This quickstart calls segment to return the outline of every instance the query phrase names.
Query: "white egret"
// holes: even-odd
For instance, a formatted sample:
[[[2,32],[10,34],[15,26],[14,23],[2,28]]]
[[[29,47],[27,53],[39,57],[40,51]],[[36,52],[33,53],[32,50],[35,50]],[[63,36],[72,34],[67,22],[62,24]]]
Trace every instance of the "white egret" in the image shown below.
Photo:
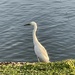
[[[25,25],[30,25],[34,26],[33,34],[33,38],[34,50],[36,55],[38,59],[38,61],[45,62],[50,62],[49,59],[49,57],[46,50],[41,44],[38,40],[36,34],[37,29],[37,25],[36,22],[31,22],[28,24]]]

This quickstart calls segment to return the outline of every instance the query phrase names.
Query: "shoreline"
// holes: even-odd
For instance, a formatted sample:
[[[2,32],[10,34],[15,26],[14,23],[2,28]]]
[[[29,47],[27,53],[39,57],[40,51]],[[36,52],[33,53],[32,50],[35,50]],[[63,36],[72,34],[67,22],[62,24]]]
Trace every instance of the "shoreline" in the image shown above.
[[[39,62],[32,62],[34,63],[26,62],[0,62],[0,74],[3,75],[12,75],[10,74],[15,75],[75,75],[75,59],[69,59],[65,60],[59,61],[47,63]]]

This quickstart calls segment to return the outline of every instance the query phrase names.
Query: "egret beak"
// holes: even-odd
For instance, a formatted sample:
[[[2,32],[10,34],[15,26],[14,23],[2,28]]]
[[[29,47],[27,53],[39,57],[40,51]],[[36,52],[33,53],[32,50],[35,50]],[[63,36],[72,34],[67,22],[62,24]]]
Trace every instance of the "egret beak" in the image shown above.
[[[28,24],[30,23],[26,24],[23,26],[27,26],[31,24]]]

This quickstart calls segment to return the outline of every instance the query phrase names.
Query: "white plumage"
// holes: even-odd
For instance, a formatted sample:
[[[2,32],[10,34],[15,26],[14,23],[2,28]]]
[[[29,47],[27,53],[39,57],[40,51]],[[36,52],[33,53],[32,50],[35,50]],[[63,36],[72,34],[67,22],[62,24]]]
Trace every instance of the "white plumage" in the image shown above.
[[[33,38],[34,50],[36,55],[38,59],[38,61],[45,62],[50,62],[49,59],[49,57],[46,50],[41,44],[38,40],[36,36],[37,26],[38,25],[34,22],[31,22],[28,24],[25,25],[30,25],[34,26],[33,34]]]

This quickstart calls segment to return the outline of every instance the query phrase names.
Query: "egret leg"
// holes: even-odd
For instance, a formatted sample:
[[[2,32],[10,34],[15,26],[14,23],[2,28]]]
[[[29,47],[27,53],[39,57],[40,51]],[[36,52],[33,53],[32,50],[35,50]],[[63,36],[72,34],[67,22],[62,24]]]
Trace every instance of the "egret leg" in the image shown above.
[[[40,62],[39,57],[37,57],[38,61],[39,62]]]

